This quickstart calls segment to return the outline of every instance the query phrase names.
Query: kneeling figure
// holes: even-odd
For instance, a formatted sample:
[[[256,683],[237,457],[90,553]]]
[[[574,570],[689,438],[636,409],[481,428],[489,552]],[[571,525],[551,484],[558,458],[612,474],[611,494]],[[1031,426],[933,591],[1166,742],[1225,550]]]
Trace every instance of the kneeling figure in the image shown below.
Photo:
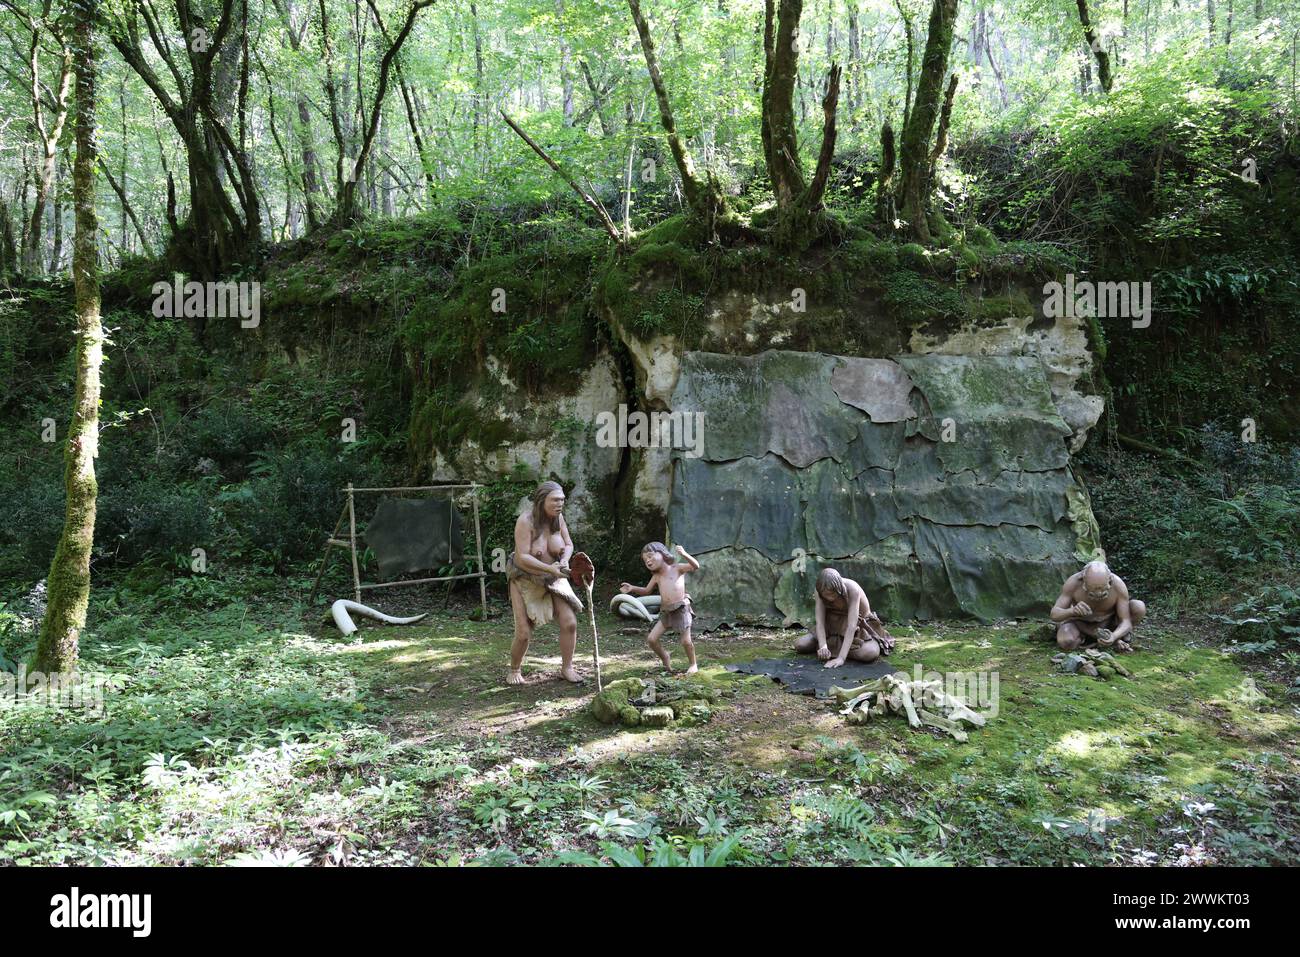
[[[1065,581],[1060,595],[1050,612],[1051,620],[1057,624],[1056,641],[1061,650],[1072,651],[1094,641],[1099,647],[1124,652],[1132,651],[1133,629],[1146,615],[1147,610],[1144,602],[1130,598],[1127,587],[1120,577],[1112,573],[1103,561],[1093,561]]]
[[[880,619],[871,609],[866,595],[859,583],[841,576],[834,568],[824,568],[817,578],[815,593],[815,629],[795,643],[797,653],[816,653],[828,669],[841,666],[849,659],[867,663],[893,651],[895,641],[884,628]]]

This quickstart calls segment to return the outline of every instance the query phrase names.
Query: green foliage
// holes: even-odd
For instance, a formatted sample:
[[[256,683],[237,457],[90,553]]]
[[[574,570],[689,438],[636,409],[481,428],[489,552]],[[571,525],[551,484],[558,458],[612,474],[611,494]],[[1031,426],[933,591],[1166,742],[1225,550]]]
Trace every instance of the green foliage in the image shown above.
[[[910,270],[904,269],[897,272],[887,281],[884,302],[899,316],[918,323],[933,320],[959,320],[966,315],[966,306],[960,294],[952,286],[939,283]]]
[[[218,496],[217,502],[226,508],[231,522],[241,539],[251,545],[278,571],[283,571],[286,560],[315,558],[343,503],[343,488],[350,482],[359,487],[372,487],[382,479],[355,447],[314,438],[301,440],[282,448],[255,455],[249,481]]]
[[[1204,468],[1189,469],[1132,455],[1109,461],[1089,481],[1093,505],[1111,563],[1141,593],[1155,593],[1171,601],[1228,594],[1239,584],[1256,583],[1275,574],[1289,574],[1300,562],[1300,449],[1271,447],[1266,443],[1243,443],[1237,435],[1208,425],[1199,435]]]

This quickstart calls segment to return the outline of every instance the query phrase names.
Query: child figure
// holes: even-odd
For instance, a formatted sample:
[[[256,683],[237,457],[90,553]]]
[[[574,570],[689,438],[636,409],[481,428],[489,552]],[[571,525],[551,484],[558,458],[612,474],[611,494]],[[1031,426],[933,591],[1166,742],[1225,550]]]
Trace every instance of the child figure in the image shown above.
[[[642,549],[642,559],[647,569],[653,573],[647,586],[641,587],[625,582],[620,585],[620,592],[645,597],[657,588],[661,599],[659,618],[650,631],[647,640],[650,647],[662,661],[665,669],[671,672],[671,657],[660,641],[665,631],[674,630],[678,632],[689,663],[686,674],[695,674],[698,669],[691,633],[692,620],[691,601],[685,586],[685,575],[700,568],[700,564],[678,544],[676,551],[686,564],[677,564],[667,547],[662,542],[651,542]]]

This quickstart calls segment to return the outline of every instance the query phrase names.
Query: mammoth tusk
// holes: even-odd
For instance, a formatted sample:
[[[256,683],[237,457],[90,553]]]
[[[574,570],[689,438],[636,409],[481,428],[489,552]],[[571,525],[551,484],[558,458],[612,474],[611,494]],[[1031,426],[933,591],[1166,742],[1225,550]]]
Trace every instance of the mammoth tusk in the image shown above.
[[[339,599],[331,607],[331,614],[334,622],[344,636],[350,636],[358,630],[349,613],[356,613],[389,624],[401,625],[415,623],[426,617],[428,613],[410,617],[393,617],[380,612],[373,608],[354,601]]]
[[[650,596],[643,598],[625,594],[614,595],[609,610],[620,617],[638,619],[652,623],[657,621],[660,600],[658,596]]]

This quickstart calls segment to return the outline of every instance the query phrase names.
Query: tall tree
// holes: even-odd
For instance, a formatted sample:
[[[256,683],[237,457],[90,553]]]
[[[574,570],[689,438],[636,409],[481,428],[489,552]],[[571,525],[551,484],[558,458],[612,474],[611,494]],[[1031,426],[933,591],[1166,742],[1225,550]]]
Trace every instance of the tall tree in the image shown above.
[[[366,165],[381,120],[383,104],[388,90],[389,79],[395,60],[409,36],[421,11],[433,4],[434,0],[414,0],[408,9],[402,25],[395,36],[389,34],[374,0],[365,0],[388,46],[380,61],[377,86],[369,116],[355,160],[340,163],[341,179],[335,214],[336,223],[346,223],[355,220],[359,214],[356,191],[359,178]]]
[[[1103,92],[1109,93],[1113,85],[1113,76],[1109,53],[1105,48],[1102,39],[1091,20],[1087,0],[1076,0],[1077,9],[1085,40],[1096,59],[1098,70],[1098,76]],[[1211,24],[1213,20],[1212,1],[1211,1]]]
[[[761,105],[761,135],[767,167],[778,209],[779,219],[775,238],[783,244],[801,245],[811,239],[816,231],[836,140],[836,119],[841,73],[839,65],[831,64],[823,103],[824,120],[822,143],[812,180],[805,182],[798,149],[794,94],[798,79],[798,38],[803,0],[765,0],[764,48],[765,66]]]
[[[659,109],[661,121],[680,177],[688,205],[713,233],[734,223],[736,218],[715,178],[708,171],[702,178],[698,173],[684,139],[679,132],[659,65],[656,49],[647,21],[643,15],[638,0],[627,0],[636,27]]]
[[[98,415],[103,339],[100,317],[97,242],[98,224],[95,208],[95,170],[97,163],[95,136],[96,55],[93,30],[98,14],[98,0],[69,0],[72,13],[72,44],[75,50],[75,128],[76,154],[73,173],[75,232],[72,269],[75,289],[76,335],[76,376],[72,417],[68,431],[64,468],[66,500],[64,525],[49,572],[48,599],[32,669],[49,674],[73,671],[78,659],[80,631],[84,628],[90,592],[90,562],[96,516],[97,492],[95,464],[98,448]]]
[[[320,224],[321,218],[318,208],[320,190],[317,173],[317,162],[309,99],[299,80],[295,84],[297,122],[294,126],[300,144],[305,211],[309,226],[314,229]],[[281,19],[292,50],[296,54],[301,51],[310,17],[308,6],[301,13],[292,0],[272,0]],[[268,97],[274,96],[274,92],[269,92]]]
[[[171,38],[170,25],[154,6],[154,0],[123,0],[123,12],[108,22],[107,36],[124,60],[149,87],[184,145],[189,175],[190,201],[189,220],[173,233],[170,251],[178,264],[207,280],[216,278],[236,262],[245,261],[261,241],[261,209],[251,162],[229,130],[229,119],[213,85],[218,73],[215,63],[237,19],[241,22],[234,0],[221,0],[215,28],[193,5],[193,0],[175,0],[175,13],[182,35],[179,45]],[[235,198],[234,202],[226,191],[227,173]],[[141,33],[142,23],[149,39],[147,48]]]
[[[930,142],[939,113],[959,0],[933,0],[925,48],[914,100],[902,133],[899,155],[900,178],[898,207],[912,238],[919,242],[930,243],[931,236],[927,218],[929,195],[929,154]]]
[[[45,227],[45,214],[54,189],[58,148],[67,115],[73,75],[72,50],[65,32],[62,11],[55,12],[52,0],[41,0],[39,12],[33,15],[12,0],[0,0],[0,4],[22,22],[30,36],[27,59],[29,99],[32,112],[32,126],[37,138],[40,158],[34,179],[34,197],[22,255],[22,265],[25,272],[38,275],[42,270],[41,253]],[[58,62],[58,79],[51,87],[42,79],[41,58],[47,45]]]

